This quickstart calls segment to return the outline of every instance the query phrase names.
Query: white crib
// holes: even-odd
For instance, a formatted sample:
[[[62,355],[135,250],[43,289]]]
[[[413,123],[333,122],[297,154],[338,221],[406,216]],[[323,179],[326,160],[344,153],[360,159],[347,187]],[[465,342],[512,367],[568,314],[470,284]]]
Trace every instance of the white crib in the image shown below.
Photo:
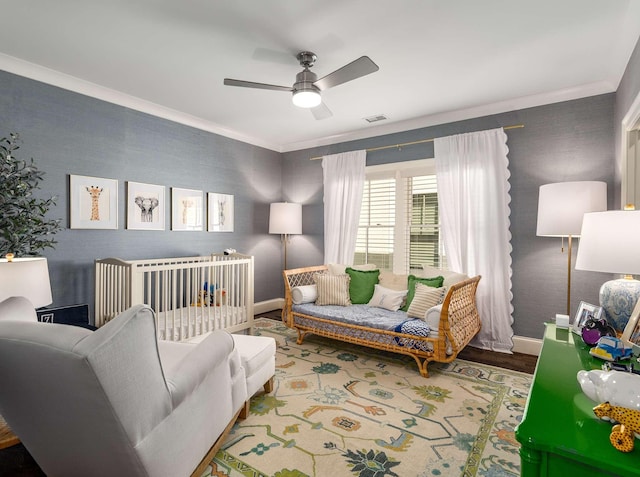
[[[252,328],[254,313],[254,257],[238,254],[214,254],[205,256],[126,261],[116,258],[96,259],[95,264],[95,326],[100,327],[126,309],[137,304],[147,304],[155,311],[158,339],[176,341],[186,340],[217,329],[225,329],[231,332]]]

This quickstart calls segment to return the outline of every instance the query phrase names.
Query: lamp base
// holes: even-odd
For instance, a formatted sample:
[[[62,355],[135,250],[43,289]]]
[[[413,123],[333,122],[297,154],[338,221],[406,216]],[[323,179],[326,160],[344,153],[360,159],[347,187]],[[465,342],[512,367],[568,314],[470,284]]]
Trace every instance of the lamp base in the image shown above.
[[[601,286],[599,294],[599,301],[605,312],[607,321],[617,332],[622,333],[640,296],[640,281],[635,279],[623,278],[606,282]]]

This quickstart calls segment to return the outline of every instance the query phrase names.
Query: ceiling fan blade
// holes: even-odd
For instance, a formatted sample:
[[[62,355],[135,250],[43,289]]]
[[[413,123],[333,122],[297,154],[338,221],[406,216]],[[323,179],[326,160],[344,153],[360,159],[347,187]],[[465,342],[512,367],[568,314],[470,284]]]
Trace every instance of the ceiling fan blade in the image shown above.
[[[326,119],[333,116],[332,112],[331,111],[326,105],[323,101],[317,106],[311,109],[311,111],[316,120],[321,120]]]
[[[224,85],[233,86],[253,88],[260,89],[275,90],[280,91],[292,92],[292,88],[283,86],[273,85],[262,83],[252,82],[227,78],[224,78]]]
[[[324,90],[364,76],[375,72],[379,70],[379,68],[368,56],[362,56],[352,62],[314,82],[314,85],[321,90]]]

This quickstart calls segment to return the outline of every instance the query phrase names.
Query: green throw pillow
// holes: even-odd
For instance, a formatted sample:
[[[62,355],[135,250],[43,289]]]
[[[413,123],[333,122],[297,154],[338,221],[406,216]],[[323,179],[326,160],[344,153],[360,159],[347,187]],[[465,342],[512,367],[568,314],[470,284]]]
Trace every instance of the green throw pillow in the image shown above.
[[[371,299],[373,295],[375,287],[379,280],[380,270],[362,271],[347,267],[344,272],[350,276],[349,291],[350,300],[352,304],[367,304]]]
[[[443,286],[444,278],[443,276],[439,276],[431,278],[425,278],[417,277],[413,275],[408,275],[408,292],[406,302],[404,306],[401,309],[406,312],[408,309],[415,294],[415,286],[416,282],[426,285],[431,287],[438,288]]]

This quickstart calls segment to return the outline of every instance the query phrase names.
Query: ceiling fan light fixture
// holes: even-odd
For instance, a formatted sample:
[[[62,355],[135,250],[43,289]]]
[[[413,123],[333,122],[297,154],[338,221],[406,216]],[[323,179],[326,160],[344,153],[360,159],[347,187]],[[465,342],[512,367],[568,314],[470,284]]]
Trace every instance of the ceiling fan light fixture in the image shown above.
[[[319,92],[312,88],[308,89],[304,89],[296,90],[293,93],[292,100],[294,105],[303,108],[313,108],[321,104],[321,96]]]

